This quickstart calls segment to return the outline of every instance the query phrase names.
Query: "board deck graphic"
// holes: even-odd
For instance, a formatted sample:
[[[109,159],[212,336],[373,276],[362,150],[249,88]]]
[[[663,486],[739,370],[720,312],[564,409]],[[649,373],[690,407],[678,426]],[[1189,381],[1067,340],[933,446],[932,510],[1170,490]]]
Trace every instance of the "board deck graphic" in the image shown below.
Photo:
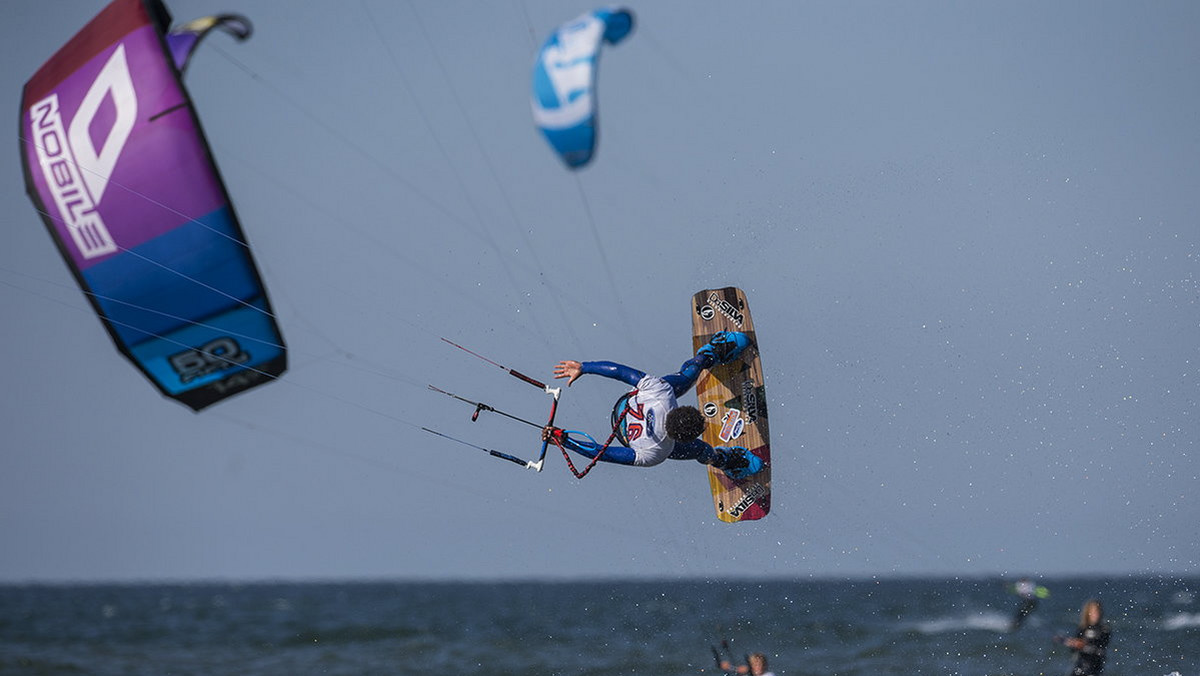
[[[745,294],[736,287],[699,291],[692,300],[693,350],[699,349],[718,331],[739,331],[748,334],[752,343],[738,359],[727,364],[715,366],[701,375],[696,385],[699,407],[706,420],[703,440],[713,446],[743,446],[762,459],[765,465],[761,472],[740,482],[730,479],[720,470],[708,466],[709,482],[718,518],[727,522],[757,520],[767,515],[770,509],[771,485],[770,450],[764,380],[755,330]]]

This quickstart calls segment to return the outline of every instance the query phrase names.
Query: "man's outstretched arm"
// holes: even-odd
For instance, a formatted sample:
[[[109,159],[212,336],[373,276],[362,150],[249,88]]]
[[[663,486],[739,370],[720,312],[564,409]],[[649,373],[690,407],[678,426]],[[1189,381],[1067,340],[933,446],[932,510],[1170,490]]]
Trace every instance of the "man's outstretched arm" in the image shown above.
[[[581,362],[570,360],[563,360],[554,367],[554,378],[568,378],[568,387],[582,374],[594,374],[618,380],[635,387],[646,374],[636,369],[613,362],[607,361],[597,361]]]

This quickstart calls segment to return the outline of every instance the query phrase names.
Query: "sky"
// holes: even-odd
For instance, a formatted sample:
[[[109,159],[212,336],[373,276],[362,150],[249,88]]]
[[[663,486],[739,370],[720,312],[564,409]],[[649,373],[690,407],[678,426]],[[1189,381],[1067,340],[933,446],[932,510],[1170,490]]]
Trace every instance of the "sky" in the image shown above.
[[[0,405],[0,582],[310,579],[507,579],[1195,574],[1200,568],[1200,226],[1200,6],[1192,2],[636,2],[634,33],[600,55],[600,143],[594,163],[575,174],[564,169],[532,124],[528,94],[535,49],[556,26],[594,7],[574,0],[354,2],[179,0],[168,3],[177,21],[233,10],[255,23],[248,42],[214,34],[197,50],[185,79],[265,281],[290,350],[284,377],[197,414],[161,396],[113,347],[24,193],[17,139],[0,171],[7,240],[0,253],[0,345],[10,355]],[[666,374],[690,356],[690,297],[698,290],[731,285],[746,290],[758,333],[771,423],[773,500],[768,518],[733,525],[716,520],[703,466],[674,461],[649,469],[604,465],[577,481],[554,454],[538,474],[420,430],[426,426],[474,444],[520,454],[537,452],[536,431],[435,394],[428,383],[533,420],[546,415],[547,396],[441,341],[443,336],[516,370],[547,379],[558,359],[611,360]],[[11,95],[0,128],[16,130],[23,82],[104,5],[101,1],[18,2],[7,8],[2,89]],[[559,423],[603,435],[620,384],[586,376],[563,393]]]

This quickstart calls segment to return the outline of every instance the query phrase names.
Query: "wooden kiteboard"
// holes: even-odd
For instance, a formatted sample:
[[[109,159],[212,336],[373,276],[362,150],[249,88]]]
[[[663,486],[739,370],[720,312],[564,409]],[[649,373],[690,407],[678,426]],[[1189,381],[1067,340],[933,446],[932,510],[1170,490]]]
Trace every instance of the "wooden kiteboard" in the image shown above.
[[[730,480],[723,471],[708,466],[709,481],[718,518],[727,522],[756,520],[766,516],[770,509],[771,485],[770,450],[764,380],[756,336],[745,294],[736,287],[699,291],[693,298],[693,349],[699,349],[718,331],[740,331],[749,335],[751,344],[737,360],[703,372],[696,385],[700,410],[707,420],[702,439],[712,446],[743,446],[762,459],[765,465],[761,472],[742,481]]]

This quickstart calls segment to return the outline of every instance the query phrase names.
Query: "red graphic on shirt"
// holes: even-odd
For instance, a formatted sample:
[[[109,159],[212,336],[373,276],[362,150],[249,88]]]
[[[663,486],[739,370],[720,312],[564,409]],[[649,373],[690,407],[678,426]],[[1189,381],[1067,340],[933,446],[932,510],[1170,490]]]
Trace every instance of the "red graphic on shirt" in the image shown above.
[[[627,442],[631,443],[642,435],[644,428],[642,423],[632,423],[628,422],[630,418],[638,420],[644,420],[644,405],[639,402],[634,408],[627,403],[625,413],[625,434]]]

